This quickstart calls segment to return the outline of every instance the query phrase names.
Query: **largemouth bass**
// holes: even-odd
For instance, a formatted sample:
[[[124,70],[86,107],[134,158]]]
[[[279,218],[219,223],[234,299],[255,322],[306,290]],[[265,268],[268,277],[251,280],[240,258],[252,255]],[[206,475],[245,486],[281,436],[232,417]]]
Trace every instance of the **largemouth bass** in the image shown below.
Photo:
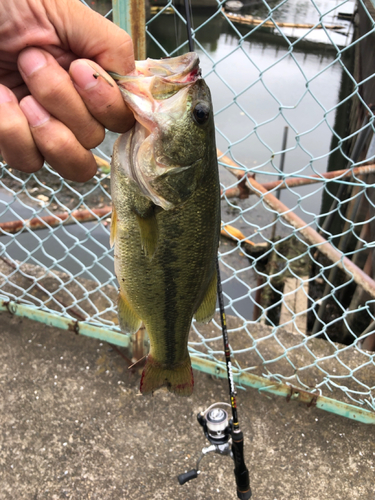
[[[194,383],[187,343],[192,317],[201,322],[210,322],[215,311],[217,278],[215,265],[220,231],[220,194],[212,104],[209,89],[200,75],[198,56],[194,52],[179,57],[161,60],[149,60],[137,62],[135,72],[126,76],[115,75],[125,101],[134,113],[136,120],[135,126],[116,140],[112,157],[111,182],[113,209],[111,228],[111,241],[115,246],[115,270],[119,285],[118,312],[120,328],[128,334],[136,333],[143,321],[150,339],[150,350],[142,376],[140,389],[142,393],[150,393],[163,386],[180,395],[191,395]]]

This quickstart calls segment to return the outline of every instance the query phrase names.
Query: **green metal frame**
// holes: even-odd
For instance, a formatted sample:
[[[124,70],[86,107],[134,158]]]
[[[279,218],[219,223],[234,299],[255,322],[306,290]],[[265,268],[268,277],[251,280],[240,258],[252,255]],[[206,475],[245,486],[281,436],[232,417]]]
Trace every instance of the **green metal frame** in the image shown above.
[[[121,28],[125,30],[126,32],[131,33],[131,26],[129,13],[130,9],[130,0],[112,0],[113,18],[113,22]]]
[[[375,413],[346,403],[305,391],[294,386],[277,382],[273,383],[268,379],[244,372],[240,373],[233,366],[233,374],[234,380],[237,385],[252,387],[258,390],[285,397],[289,401],[298,401],[338,415],[368,424],[375,424]],[[52,314],[32,306],[17,303],[17,302],[0,299],[0,312],[8,312],[13,315],[28,318],[42,323],[78,334],[98,339],[122,347],[129,347],[131,343],[130,337],[103,327],[94,326],[88,323]],[[227,378],[226,365],[193,355],[191,357],[193,369],[221,378]]]
[[[145,38],[146,30],[145,21],[146,23],[145,14],[145,0],[112,0],[113,12],[113,22],[132,36],[135,59],[141,60],[146,58],[146,45]]]

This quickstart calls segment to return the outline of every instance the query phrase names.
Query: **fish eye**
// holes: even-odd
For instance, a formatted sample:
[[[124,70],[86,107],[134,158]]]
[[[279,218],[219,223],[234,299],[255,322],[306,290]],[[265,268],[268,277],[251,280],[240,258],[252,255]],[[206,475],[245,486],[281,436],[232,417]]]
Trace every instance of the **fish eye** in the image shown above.
[[[210,110],[208,106],[202,102],[198,102],[194,108],[193,113],[193,115],[194,119],[198,125],[202,125],[202,124],[206,123],[209,117]]]

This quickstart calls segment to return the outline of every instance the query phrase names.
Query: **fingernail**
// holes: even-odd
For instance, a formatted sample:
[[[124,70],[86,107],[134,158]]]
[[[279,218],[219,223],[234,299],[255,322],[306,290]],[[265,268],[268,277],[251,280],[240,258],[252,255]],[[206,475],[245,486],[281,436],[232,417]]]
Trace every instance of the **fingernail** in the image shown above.
[[[30,126],[36,127],[41,125],[50,119],[51,115],[31,96],[28,96],[20,101],[20,106],[28,121]]]
[[[47,65],[47,60],[43,53],[39,50],[34,48],[30,48],[22,53],[19,57],[18,63],[23,73],[27,76],[31,76],[34,72]]]
[[[88,90],[94,87],[98,84],[97,74],[94,68],[84,61],[77,61],[73,63],[70,71],[72,79],[76,85],[80,88],[84,90]]]
[[[6,87],[2,85],[0,85],[0,104],[2,103],[9,102],[13,101],[13,95],[11,91]]]

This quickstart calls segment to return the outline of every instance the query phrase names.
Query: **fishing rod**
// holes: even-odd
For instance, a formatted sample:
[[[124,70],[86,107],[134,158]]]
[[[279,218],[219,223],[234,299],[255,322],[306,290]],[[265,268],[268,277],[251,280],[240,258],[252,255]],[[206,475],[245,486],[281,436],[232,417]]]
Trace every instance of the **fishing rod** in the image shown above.
[[[237,497],[241,500],[248,500],[252,495],[250,483],[249,473],[244,460],[244,442],[243,433],[240,428],[238,418],[236,399],[236,390],[234,385],[225,310],[219,264],[218,256],[216,260],[217,280],[217,291],[223,337],[225,357],[229,387],[229,392],[231,404],[225,403],[215,403],[203,412],[201,412],[196,416],[199,423],[203,428],[204,433],[211,445],[202,449],[201,454],[197,461],[196,468],[189,471],[178,476],[178,480],[181,485],[192,479],[197,478],[200,472],[199,468],[202,458],[209,453],[213,452],[222,455],[230,456],[234,461],[235,466],[234,471],[237,488]],[[184,0],[187,26],[187,34],[189,42],[189,50],[194,52],[194,47],[191,30],[190,10],[188,0]],[[232,413],[232,419],[228,420],[228,413],[221,406],[227,406],[231,407]]]
[[[249,473],[244,460],[244,442],[243,433],[240,429],[238,419],[236,400],[236,392],[233,377],[230,355],[229,341],[227,329],[223,295],[220,273],[219,262],[218,257],[216,262],[217,272],[217,286],[219,306],[221,321],[224,344],[224,348],[227,371],[229,387],[229,393],[231,401],[232,415],[233,421],[231,430],[233,459],[235,464],[235,474],[237,486],[237,496],[242,500],[247,500],[252,496],[250,485]]]
[[[191,480],[198,477],[200,473],[199,466],[203,457],[210,453],[216,453],[223,455],[230,456],[234,461],[235,466],[234,471],[237,488],[237,497],[241,500],[249,500],[252,494],[250,486],[250,482],[249,473],[244,460],[244,442],[243,433],[240,428],[238,418],[236,399],[236,392],[233,377],[227,328],[219,265],[218,258],[216,262],[217,272],[217,290],[223,336],[224,344],[224,349],[227,371],[231,404],[225,403],[215,403],[203,412],[198,413],[197,418],[199,424],[203,427],[203,431],[211,446],[204,447],[197,461],[196,468],[189,471],[178,476],[178,481],[182,485]],[[231,407],[232,413],[232,419],[229,420],[228,413],[220,406],[227,406]]]

